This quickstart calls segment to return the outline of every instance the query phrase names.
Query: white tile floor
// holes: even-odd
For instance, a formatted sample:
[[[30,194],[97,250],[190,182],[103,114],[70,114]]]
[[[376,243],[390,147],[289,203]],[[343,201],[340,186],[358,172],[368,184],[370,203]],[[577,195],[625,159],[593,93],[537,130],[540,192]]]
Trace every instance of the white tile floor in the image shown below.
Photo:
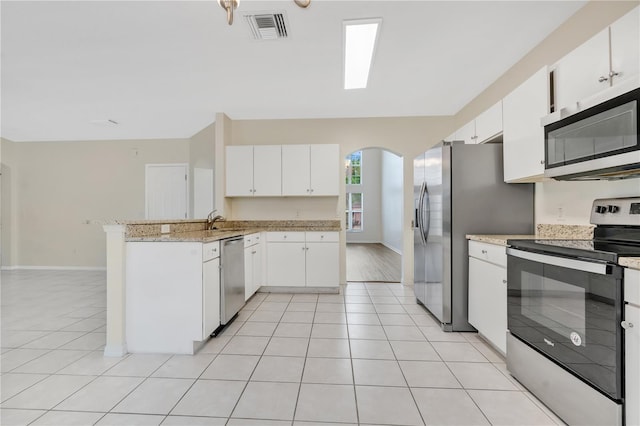
[[[131,354],[122,358],[102,357],[105,335],[105,274],[100,272],[2,271],[1,425],[304,425],[333,423],[371,425],[516,425],[551,425],[562,423],[507,374],[503,359],[473,333],[443,333],[431,317],[416,303],[410,288],[395,284],[348,284],[339,295],[256,294],[247,304],[235,322],[220,336],[209,341],[196,356]]]

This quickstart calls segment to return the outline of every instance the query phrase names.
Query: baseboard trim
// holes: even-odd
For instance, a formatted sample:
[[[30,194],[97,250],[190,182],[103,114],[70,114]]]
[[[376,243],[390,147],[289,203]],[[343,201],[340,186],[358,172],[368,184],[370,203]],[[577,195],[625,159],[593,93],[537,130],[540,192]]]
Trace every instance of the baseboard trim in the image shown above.
[[[14,266],[2,266],[0,270],[51,270],[62,271],[66,270],[71,271],[106,271],[106,267],[90,267],[68,266],[29,266],[18,265]]]
[[[127,354],[127,349],[126,344],[121,344],[123,345],[107,345],[104,350],[104,356],[107,357],[121,357]]]
[[[387,248],[395,252],[401,256],[402,256],[402,252],[398,249],[392,246],[391,246],[384,242],[380,242],[380,244],[381,244]]]
[[[340,288],[339,286],[331,287],[308,287],[286,286],[261,286],[256,292],[263,293],[285,293],[308,294],[339,294]]]

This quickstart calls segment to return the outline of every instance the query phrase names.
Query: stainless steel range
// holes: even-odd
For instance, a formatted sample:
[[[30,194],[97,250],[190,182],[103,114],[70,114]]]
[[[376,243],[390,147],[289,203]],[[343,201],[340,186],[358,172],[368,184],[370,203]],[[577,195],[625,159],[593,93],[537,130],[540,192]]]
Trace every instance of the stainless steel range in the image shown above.
[[[623,268],[618,265],[618,258],[625,256],[640,256],[640,198],[595,199],[591,213],[591,223],[596,225],[593,240],[508,240],[508,318],[507,367],[514,376],[569,424],[622,424],[624,396],[623,376],[624,364],[624,329]]]

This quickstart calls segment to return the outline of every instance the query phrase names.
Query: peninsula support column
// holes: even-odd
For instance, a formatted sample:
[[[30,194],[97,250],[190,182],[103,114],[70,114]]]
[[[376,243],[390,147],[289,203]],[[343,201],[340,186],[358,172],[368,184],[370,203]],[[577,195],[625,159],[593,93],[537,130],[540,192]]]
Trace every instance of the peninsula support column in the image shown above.
[[[126,258],[125,237],[126,225],[104,225],[103,228],[106,233],[107,275],[107,306],[106,329],[106,344],[104,352],[104,356],[117,357],[122,356],[127,353],[125,331],[126,310],[125,297],[125,285],[126,277],[125,270]]]

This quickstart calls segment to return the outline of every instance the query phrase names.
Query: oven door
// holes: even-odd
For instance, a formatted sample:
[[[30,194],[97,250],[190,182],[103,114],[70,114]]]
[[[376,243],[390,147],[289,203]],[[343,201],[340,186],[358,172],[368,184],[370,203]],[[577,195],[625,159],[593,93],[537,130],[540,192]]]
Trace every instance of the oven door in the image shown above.
[[[508,285],[508,328],[512,335],[526,343],[610,398],[618,402],[622,400],[622,383],[623,335],[620,325],[622,317],[622,267],[608,263],[588,261],[508,248]]]

